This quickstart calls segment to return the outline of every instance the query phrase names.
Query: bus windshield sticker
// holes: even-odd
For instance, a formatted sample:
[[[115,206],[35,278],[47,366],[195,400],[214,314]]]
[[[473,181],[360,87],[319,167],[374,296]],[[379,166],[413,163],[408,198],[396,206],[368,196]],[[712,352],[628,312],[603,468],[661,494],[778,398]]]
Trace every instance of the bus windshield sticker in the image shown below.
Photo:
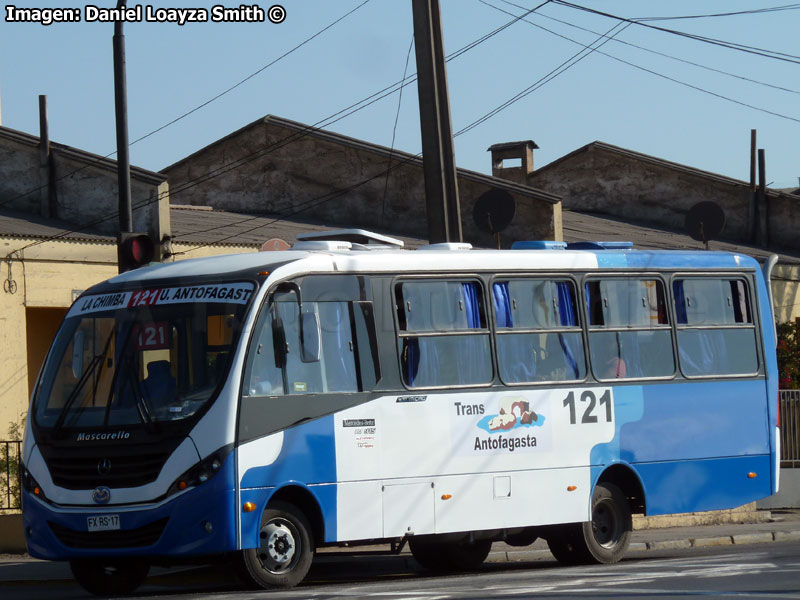
[[[151,288],[132,291],[94,295],[84,297],[72,306],[67,317],[127,307],[132,308],[136,307],[198,302],[246,304],[254,290],[254,284],[247,281],[227,284],[215,284],[173,287],[169,288]]]

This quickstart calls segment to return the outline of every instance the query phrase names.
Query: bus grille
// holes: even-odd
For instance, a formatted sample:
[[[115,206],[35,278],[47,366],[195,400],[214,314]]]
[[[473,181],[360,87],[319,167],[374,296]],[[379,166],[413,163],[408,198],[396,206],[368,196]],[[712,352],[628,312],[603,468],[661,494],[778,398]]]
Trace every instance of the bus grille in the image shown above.
[[[48,521],[48,524],[61,543],[68,547],[88,549],[109,549],[143,547],[155,544],[161,536],[169,518],[165,518],[139,528],[128,530],[104,531],[96,532],[76,531],[55,523]]]
[[[100,484],[112,488],[125,488],[141,486],[155,481],[169,456],[169,452],[147,454],[119,455],[98,452],[92,456],[48,456],[46,460],[54,483],[60,487],[71,489],[92,489]],[[99,465],[104,459],[109,461],[110,469],[107,473],[101,475]]]

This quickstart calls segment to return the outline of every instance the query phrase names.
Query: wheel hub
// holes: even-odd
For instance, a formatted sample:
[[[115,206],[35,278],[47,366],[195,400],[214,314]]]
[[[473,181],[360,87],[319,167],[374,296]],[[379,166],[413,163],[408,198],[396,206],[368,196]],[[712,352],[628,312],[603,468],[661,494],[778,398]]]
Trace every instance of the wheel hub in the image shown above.
[[[293,533],[285,524],[273,521],[268,523],[262,528],[260,536],[261,540],[259,556],[266,569],[272,571],[281,570],[290,565],[297,551],[297,545]]]

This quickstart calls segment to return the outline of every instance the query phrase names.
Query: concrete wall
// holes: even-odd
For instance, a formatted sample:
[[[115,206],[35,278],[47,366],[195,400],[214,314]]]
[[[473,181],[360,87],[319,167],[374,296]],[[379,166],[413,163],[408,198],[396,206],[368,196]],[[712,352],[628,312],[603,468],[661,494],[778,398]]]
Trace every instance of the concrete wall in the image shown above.
[[[332,134],[304,135],[268,117],[252,124],[164,170],[169,180],[173,204],[205,205],[232,211],[291,215],[323,221],[328,224],[390,231],[400,234],[427,237],[424,185],[421,163],[401,164],[407,155],[392,158],[388,181],[385,174],[390,163],[388,150]],[[472,219],[473,206],[481,195],[498,185],[508,190],[516,203],[516,218],[502,236],[504,246],[517,239],[561,239],[560,207],[557,198],[514,184],[484,176],[470,177],[462,172],[458,175],[464,240],[480,246],[496,246],[495,238],[478,230]],[[210,173],[221,174],[184,190],[184,185],[204,177]],[[231,169],[240,160],[241,166]]]
[[[116,162],[59,144],[51,144],[50,167],[41,168],[39,141],[37,137],[0,126],[0,207],[65,221],[75,230],[87,229],[97,233],[116,236],[119,231],[117,170]],[[131,173],[131,189],[133,212],[133,230],[147,232],[157,241],[170,234],[169,221],[169,188],[163,176],[132,166]],[[48,192],[51,184],[55,194],[51,201]]]

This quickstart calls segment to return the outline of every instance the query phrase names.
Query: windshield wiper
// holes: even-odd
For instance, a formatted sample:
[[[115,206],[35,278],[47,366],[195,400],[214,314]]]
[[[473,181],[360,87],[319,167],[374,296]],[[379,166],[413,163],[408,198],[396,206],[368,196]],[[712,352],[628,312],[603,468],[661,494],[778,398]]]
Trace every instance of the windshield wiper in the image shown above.
[[[64,405],[54,426],[55,431],[56,430],[60,429],[63,425],[67,415],[78,395],[92,374],[96,367],[102,359],[102,355],[95,355],[85,369],[75,387],[66,400]]]

